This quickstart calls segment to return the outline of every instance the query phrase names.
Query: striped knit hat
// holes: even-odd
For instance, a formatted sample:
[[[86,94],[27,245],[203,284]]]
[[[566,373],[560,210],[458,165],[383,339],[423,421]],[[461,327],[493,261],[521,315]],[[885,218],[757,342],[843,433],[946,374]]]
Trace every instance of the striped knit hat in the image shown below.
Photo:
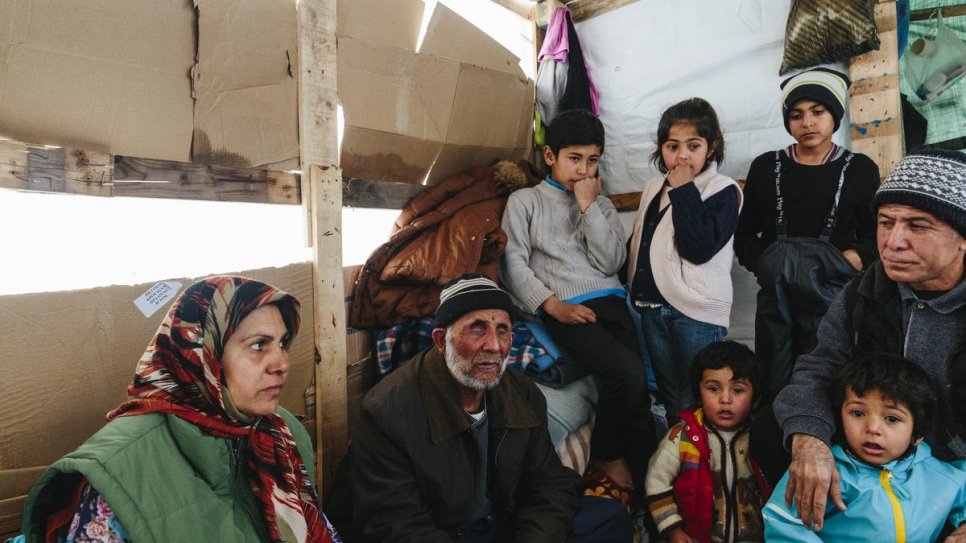
[[[467,273],[454,278],[445,285],[440,295],[440,302],[435,314],[436,327],[445,327],[471,311],[486,309],[502,309],[508,312],[512,319],[515,313],[515,309],[509,295],[491,280],[479,273]]]
[[[848,89],[851,83],[850,79],[843,73],[823,67],[819,67],[798,74],[783,81],[780,86],[782,93],[784,127],[791,133],[789,126],[789,117],[792,107],[799,101],[803,99],[809,99],[824,105],[832,115],[835,123],[834,130],[838,130],[845,110]]]
[[[916,151],[901,160],[879,187],[873,200],[874,210],[885,204],[908,205],[932,214],[949,224],[962,234],[966,235],[966,154],[955,151],[933,149],[929,150]]]

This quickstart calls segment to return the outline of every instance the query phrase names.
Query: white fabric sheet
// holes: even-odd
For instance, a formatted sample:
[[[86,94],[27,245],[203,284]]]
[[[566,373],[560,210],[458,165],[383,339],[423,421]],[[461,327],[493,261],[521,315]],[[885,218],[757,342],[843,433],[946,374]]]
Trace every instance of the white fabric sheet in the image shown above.
[[[657,125],[663,110],[677,102],[696,95],[709,101],[717,111],[725,135],[725,161],[720,170],[735,179],[745,178],[752,159],[761,153],[794,143],[782,124],[778,70],[782,59],[784,32],[791,0],[642,0],[576,25],[592,76],[600,93],[601,118],[606,131],[606,145],[601,167],[606,194],[640,191],[647,179],[658,173],[648,160],[655,147]],[[848,145],[847,115],[834,139],[839,143]]]

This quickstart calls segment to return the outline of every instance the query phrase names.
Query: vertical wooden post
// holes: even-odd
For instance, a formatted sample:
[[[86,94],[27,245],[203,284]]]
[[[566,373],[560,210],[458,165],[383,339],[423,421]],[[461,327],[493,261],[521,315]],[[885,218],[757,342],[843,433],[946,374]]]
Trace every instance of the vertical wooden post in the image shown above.
[[[886,176],[902,158],[904,151],[903,129],[899,91],[899,73],[896,10],[895,0],[879,0],[875,8],[875,16],[880,42],[880,49],[852,58],[849,70],[853,85],[850,90],[850,107],[852,150],[867,155],[877,163],[882,179]]]
[[[314,266],[316,371],[315,376],[317,436],[316,465],[317,482],[323,490],[338,461],[345,455],[348,445],[346,399],[346,332],[341,250],[342,189],[337,137],[336,0],[300,0],[298,8],[299,54],[299,124],[303,201],[310,211],[309,231],[314,249]]]

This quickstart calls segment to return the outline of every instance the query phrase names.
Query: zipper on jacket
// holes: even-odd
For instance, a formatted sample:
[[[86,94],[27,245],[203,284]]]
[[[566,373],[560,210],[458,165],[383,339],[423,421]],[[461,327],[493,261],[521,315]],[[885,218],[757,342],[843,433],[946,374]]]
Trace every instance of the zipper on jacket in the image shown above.
[[[897,543],[905,543],[906,539],[904,516],[901,504],[894,492],[890,481],[893,475],[890,471],[883,469],[880,472],[880,482],[891,504],[893,512]]]
[[[713,426],[707,426],[719,441],[721,445],[721,464],[722,470],[720,475],[722,487],[724,491],[726,512],[724,511],[724,534],[725,541],[737,541],[738,533],[736,486],[737,476],[738,476],[736,459],[734,454],[733,445],[737,441],[738,433],[737,431],[728,444]],[[728,486],[727,469],[729,456],[731,457],[732,473],[732,484]],[[735,533],[732,539],[732,529]],[[712,494],[712,505],[714,499]]]
[[[912,323],[915,318],[916,310],[915,303],[914,301],[912,310],[910,313],[910,318],[906,326],[906,330],[908,331],[912,329]],[[902,356],[905,357],[907,356],[907,352],[909,337],[908,332],[903,339]]]
[[[247,506],[247,502],[243,499],[239,499],[235,493],[238,486],[238,479],[244,470],[242,463],[245,443],[243,438],[227,438],[229,444],[231,471],[231,493],[235,502],[235,508],[241,510],[258,532],[260,539],[267,540],[268,535],[267,531],[267,527],[259,511],[253,511]],[[255,505],[258,506],[258,497],[255,495]],[[248,488],[250,484],[246,483],[244,486]]]
[[[229,438],[228,440],[230,452],[230,458],[232,481],[233,485],[237,482],[238,476],[240,472],[241,454],[242,447],[241,438]]]
[[[494,469],[500,466],[498,462],[500,449],[505,439],[508,434],[509,429],[504,428],[501,435],[499,440],[495,451],[493,456],[494,460]]]

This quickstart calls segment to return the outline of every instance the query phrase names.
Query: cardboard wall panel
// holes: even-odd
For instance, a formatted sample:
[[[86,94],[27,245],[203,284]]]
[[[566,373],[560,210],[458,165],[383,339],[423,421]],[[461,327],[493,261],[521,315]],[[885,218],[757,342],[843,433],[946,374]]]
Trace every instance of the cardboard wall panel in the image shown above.
[[[436,6],[428,23],[425,37],[418,52],[436,56],[457,59],[463,62],[490,69],[513,74],[525,78],[520,67],[521,59],[501,44],[490,37],[483,31],[440,2]]]
[[[193,94],[196,99],[194,122],[193,159],[197,162],[248,167],[284,161],[299,156],[298,131],[297,40],[296,3],[291,0],[261,0],[257,2],[238,0],[197,0],[198,26],[198,61],[192,70]]]
[[[146,319],[131,302],[153,284],[131,286],[117,286],[75,291],[8,296],[0,296],[0,327],[5,333],[5,347],[0,372],[0,398],[4,399],[0,422],[0,486],[14,493],[16,471],[46,465],[75,448],[104,424],[106,413],[124,400],[136,364],[171,303]],[[247,271],[241,273],[277,286],[294,294],[303,302],[302,330],[290,349],[290,372],[281,403],[297,415],[305,415],[304,391],[314,376],[312,268],[308,262],[283,267]],[[178,279],[186,287],[194,280]],[[13,497],[0,494],[0,499]]]
[[[8,0],[0,10],[0,63],[0,131],[3,135],[35,143],[69,145],[119,154],[185,161],[189,158],[192,117],[189,71],[194,61],[194,11],[190,2],[156,2],[148,0],[90,0],[66,3],[55,0]]]
[[[532,123],[533,83],[519,68],[520,59],[486,33],[440,2],[426,11],[420,2],[390,2],[398,11],[373,0],[340,3],[338,58],[338,86],[346,120],[340,162],[347,177],[416,183],[433,182],[491,159],[522,157],[529,144]],[[427,16],[426,31],[418,53],[409,39],[419,26],[416,22]]]
[[[353,0],[337,2],[337,34],[341,37],[363,38],[406,50],[415,50],[426,3],[425,0]]]
[[[345,113],[347,128],[361,128],[441,143],[446,138],[453,107],[453,100],[461,68],[458,61],[425,55],[365,40],[342,38],[339,43],[339,87]]]

